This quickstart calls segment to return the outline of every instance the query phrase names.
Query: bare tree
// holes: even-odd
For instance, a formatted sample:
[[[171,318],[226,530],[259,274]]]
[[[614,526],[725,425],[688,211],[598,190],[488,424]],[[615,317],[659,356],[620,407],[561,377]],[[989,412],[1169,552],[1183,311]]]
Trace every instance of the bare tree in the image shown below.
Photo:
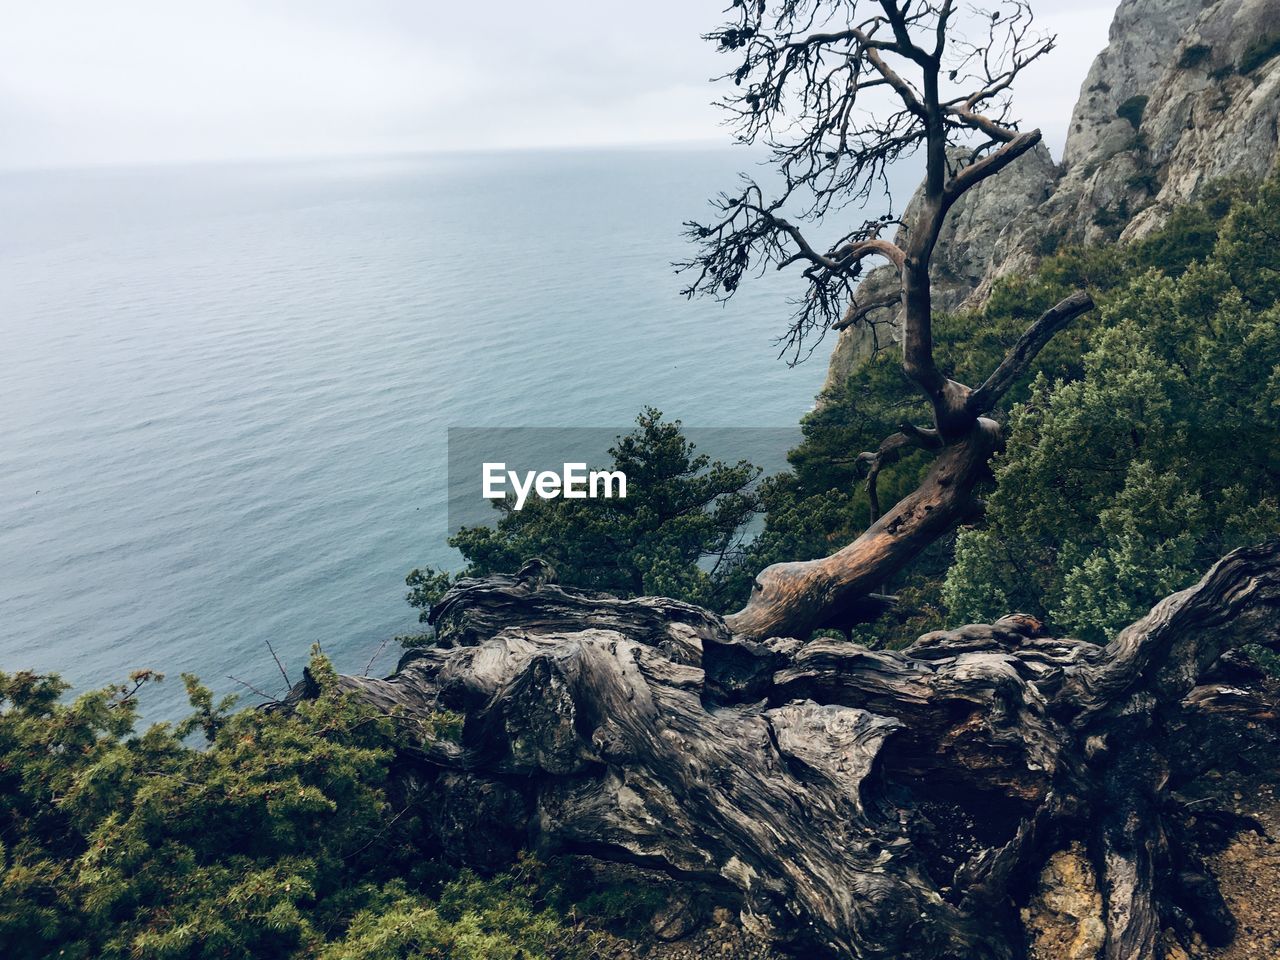
[[[902,370],[930,402],[932,425],[904,424],[876,450],[863,453],[873,514],[880,513],[875,482],[881,468],[916,448],[932,451],[937,459],[919,488],[881,516],[854,542],[824,559],[771,565],[757,576],[749,603],[727,621],[742,636],[806,636],[819,627],[846,627],[876,610],[866,597],[931,543],[978,508],[974,493],[1002,439],[1001,426],[987,416],[1055,333],[1094,305],[1085,291],[1068,296],[1030,326],[984,383],[974,388],[946,377],[934,357],[930,264],[945,217],[959,198],[1037,145],[1040,131],[1022,131],[1011,116],[1010,91],[1023,69],[1053,49],[1053,38],[1037,32],[1029,5],[1011,0],[965,17],[980,33],[975,41],[961,38],[953,1],[734,0],[730,21],[708,37],[740,61],[728,75],[735,92],[723,101],[742,142],[767,145],[778,180],[776,196],[748,178],[737,193],[719,196],[713,222],[687,224],[701,251],[686,267],[695,276],[685,292],[729,298],[752,271],[800,267],[807,286],[783,340],[799,356],[810,339],[833,327],[868,322],[873,310],[900,303]],[[906,215],[869,218],[823,246],[806,234],[888,188],[889,166],[921,151],[926,172],[920,201]],[[866,263],[883,260],[896,268],[900,283],[892,295],[860,303],[857,289]]]

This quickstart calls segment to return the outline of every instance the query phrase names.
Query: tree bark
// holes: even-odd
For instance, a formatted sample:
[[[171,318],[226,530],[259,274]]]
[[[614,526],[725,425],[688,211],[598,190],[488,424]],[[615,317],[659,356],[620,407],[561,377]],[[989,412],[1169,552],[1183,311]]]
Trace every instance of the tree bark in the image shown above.
[[[731,631],[751,637],[792,636],[803,639],[820,628],[843,629],[864,619],[861,601],[974,509],[974,487],[990,476],[988,462],[1000,443],[1000,426],[987,418],[977,418],[967,435],[944,447],[920,486],[872,524],[860,537],[839,551],[822,559],[774,564],[757,575],[746,607],[725,619]]]
[[[737,905],[749,927],[808,956],[851,958],[1015,958],[1025,954],[1017,911],[1048,855],[1078,839],[1088,844],[1106,897],[1107,957],[1116,960],[1161,957],[1162,931],[1199,929],[1209,940],[1230,938],[1231,922],[1213,883],[1182,841],[1173,789],[1196,767],[1222,760],[1212,745],[1194,742],[1205,715],[1222,724],[1275,723],[1274,686],[1225,676],[1230,651],[1244,643],[1280,646],[1280,541],[1231,553],[1194,586],[1165,600],[1105,646],[1037,635],[1039,624],[1026,616],[928,634],[903,651],[876,651],[838,640],[746,639],[708,611],[662,598],[619,600],[557,587],[547,566],[530,563],[518,576],[462,581],[433,612],[439,643],[408,654],[391,679],[343,677],[342,686],[400,722],[404,747],[437,797],[440,840],[454,857],[492,867],[519,845],[649,867],[706,886]],[[925,524],[951,508],[944,459],[914,506],[892,512],[859,549],[874,557],[890,523]],[[440,725],[442,710],[462,715],[460,735]]]

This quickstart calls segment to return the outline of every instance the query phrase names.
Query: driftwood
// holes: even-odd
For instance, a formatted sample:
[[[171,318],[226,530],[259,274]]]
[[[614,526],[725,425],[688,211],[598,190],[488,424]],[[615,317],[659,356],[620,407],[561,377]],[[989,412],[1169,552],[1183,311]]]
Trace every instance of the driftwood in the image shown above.
[[[1210,942],[1229,940],[1234,927],[1213,881],[1189,853],[1176,822],[1176,785],[1218,758],[1214,747],[1193,742],[1203,720],[1275,723],[1274,689],[1244,679],[1233,650],[1245,644],[1280,645],[1280,541],[1231,553],[1194,586],[1163,601],[1106,646],[1044,636],[1029,616],[926,635],[903,651],[878,651],[835,639],[753,641],[734,636],[717,615],[667,599],[618,600],[557,587],[547,566],[531,562],[518,576],[462,581],[433,612],[439,643],[409,653],[391,679],[343,677],[344,687],[402,721],[405,750],[436,792],[437,830],[449,854],[478,866],[497,866],[521,846],[649,867],[704,886],[738,905],[748,926],[811,957],[1013,958],[1024,952],[1017,914],[1048,854],[1078,839],[1092,852],[1106,900],[1108,959],[1160,957],[1162,931],[1196,929]],[[443,710],[464,717],[460,734],[436,722]]]

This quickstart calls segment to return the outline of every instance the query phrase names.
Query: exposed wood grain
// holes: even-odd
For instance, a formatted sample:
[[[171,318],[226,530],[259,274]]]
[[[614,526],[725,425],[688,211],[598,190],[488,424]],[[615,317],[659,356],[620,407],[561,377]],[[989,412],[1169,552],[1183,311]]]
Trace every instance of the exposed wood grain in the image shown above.
[[[625,602],[556,587],[540,566],[520,577],[464,582],[435,610],[440,643],[415,653],[389,680],[342,677],[344,687],[400,719],[406,756],[415,758],[449,816],[441,818],[458,858],[485,867],[524,838],[537,849],[647,865],[735,898],[749,927],[810,957],[1015,958],[1023,951],[1017,911],[1047,855],[1078,839],[1094,854],[1106,900],[1107,957],[1126,960],[1159,956],[1161,933],[1175,917],[1187,917],[1211,940],[1230,936],[1231,922],[1209,876],[1185,850],[1168,815],[1170,770],[1192,752],[1172,739],[1211,714],[1215,723],[1250,722],[1275,711],[1274,688],[1251,682],[1223,656],[1244,642],[1280,646],[1280,541],[1228,555],[1197,585],[1167,599],[1105,646],[1043,636],[1040,623],[1021,616],[929,634],[904,651],[878,651],[831,639],[756,641],[732,634],[718,616],[659,598]],[[460,739],[431,720],[443,709],[465,717]],[[1220,691],[1228,674],[1238,694]]]

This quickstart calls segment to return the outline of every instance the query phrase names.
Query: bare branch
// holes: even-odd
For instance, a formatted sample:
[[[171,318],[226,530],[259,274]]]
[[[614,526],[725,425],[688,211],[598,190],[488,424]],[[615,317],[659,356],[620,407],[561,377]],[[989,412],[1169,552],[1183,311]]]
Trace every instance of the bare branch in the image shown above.
[[[372,668],[374,663],[387,647],[390,642],[391,638],[384,638],[376,648],[367,663],[362,675],[367,677]]]
[[[869,468],[865,483],[870,505],[870,522],[875,523],[882,513],[878,494],[878,477],[882,469],[897,462],[906,454],[916,449],[938,450],[942,445],[940,437],[935,430],[919,428],[905,422],[901,427],[901,432],[893,434],[886,438],[874,452],[865,452],[858,455],[856,462],[860,464],[867,463]]]
[[[239,685],[244,687],[263,699],[266,703],[280,703],[280,698],[271,694],[266,693],[251,683],[232,675],[228,675],[228,679]]]
[[[969,395],[967,403],[969,410],[976,416],[990,411],[1017,379],[1023,375],[1040,351],[1056,333],[1077,317],[1094,307],[1094,303],[1089,293],[1081,291],[1068,296],[1046,312],[1027,329],[984,383]]]
[[[678,269],[698,272],[682,292],[687,296],[706,293],[724,301],[733,296],[746,274],[773,266],[779,270],[798,263],[806,264],[802,274],[810,284],[784,340],[798,351],[808,333],[815,328],[828,329],[853,296],[867,259],[882,258],[901,269],[905,253],[895,244],[880,235],[898,221],[885,217],[869,221],[840,238],[823,253],[813,246],[798,225],[780,212],[780,201],[766,206],[760,186],[748,180],[738,196],[722,194],[715,204],[720,217],[710,224],[686,223],[687,235],[701,244],[701,253],[694,259],[677,265]]]
[[[983,180],[999,172],[1020,156],[1035,146],[1041,139],[1041,132],[1038,129],[1019,135],[994,152],[959,171],[946,188],[946,198],[948,207],[961,195]]]
[[[908,422],[904,422],[899,425],[899,430],[907,436],[914,444],[922,449],[940,449],[943,445],[942,440],[937,430],[932,428],[920,428]]]
[[[293,685],[289,678],[284,666],[282,662],[276,653],[269,639],[264,641],[286,685],[286,689],[291,689]]]
[[[857,299],[851,300],[841,320],[833,324],[831,330],[840,331],[856,324],[867,318],[872,312],[900,304],[902,296],[900,289],[896,289],[885,295],[872,300],[859,303]]]

